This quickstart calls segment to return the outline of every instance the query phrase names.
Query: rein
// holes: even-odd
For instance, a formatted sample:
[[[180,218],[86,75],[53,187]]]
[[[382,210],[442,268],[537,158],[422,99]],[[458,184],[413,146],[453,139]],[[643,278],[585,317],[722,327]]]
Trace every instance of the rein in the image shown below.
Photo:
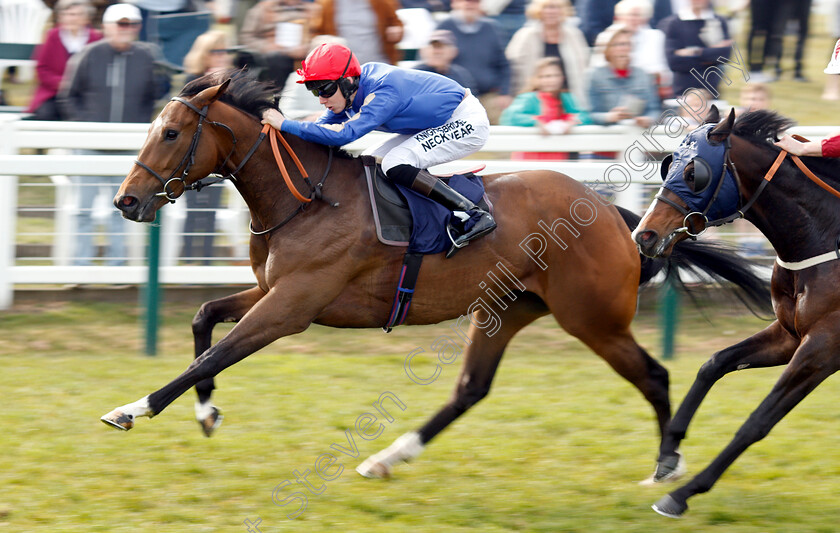
[[[268,134],[273,154],[278,167],[291,194],[301,203],[296,210],[279,223],[267,229],[259,231],[254,230],[252,222],[249,222],[249,231],[254,235],[260,236],[270,233],[286,224],[299,213],[314,199],[319,199],[334,207],[338,207],[340,203],[331,201],[322,195],[322,189],[331,168],[333,157],[333,150],[331,146],[328,152],[328,160],[326,168],[322,177],[318,184],[313,186],[305,169],[297,155],[279,131],[266,124],[261,131],[259,143]],[[296,165],[305,181],[310,188],[310,196],[306,197],[301,194],[294,185],[283,161],[277,143],[278,138]]]
[[[304,209],[314,199],[321,200],[333,207],[338,207],[339,203],[330,200],[324,196],[322,190],[331,168],[333,157],[333,148],[329,147],[327,164],[323,175],[317,184],[313,185],[304,166],[295,152],[279,131],[266,124],[262,129],[258,138],[235,169],[212,183],[204,183],[199,180],[190,185],[186,184],[190,168],[194,165],[196,152],[209,106],[206,105],[200,109],[187,100],[180,97],[173,97],[171,100],[182,104],[199,115],[199,121],[188,150],[167,179],[137,158],[135,163],[160,181],[163,187],[163,191],[154,195],[164,197],[172,204],[181,194],[175,195],[174,187],[170,192],[170,184],[181,182],[182,193],[188,190],[200,191],[203,187],[219,183],[227,179],[236,180],[236,175],[250,159],[267,136],[269,137],[274,157],[289,191],[302,204],[281,222],[265,230],[255,231],[251,222],[249,222],[249,231],[255,235],[264,235],[272,232],[287,223]],[[310,189],[309,197],[303,196],[292,183],[290,175],[282,159],[277,142],[278,137],[286,151],[290,156]],[[231,135],[232,147],[222,163],[217,168],[224,170],[236,148],[237,138],[232,129],[225,124],[208,120],[208,124],[223,128]],[[183,171],[177,177],[176,175],[183,166]]]

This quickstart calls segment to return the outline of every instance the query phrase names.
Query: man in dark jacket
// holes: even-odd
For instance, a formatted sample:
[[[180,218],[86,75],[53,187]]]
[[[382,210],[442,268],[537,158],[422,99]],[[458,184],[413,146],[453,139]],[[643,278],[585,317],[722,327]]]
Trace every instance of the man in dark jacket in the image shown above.
[[[460,65],[451,62],[458,54],[455,38],[451,31],[445,30],[435,30],[430,37],[428,45],[419,51],[423,62],[413,67],[418,70],[433,72],[447,77],[457,82],[463,87],[470,89],[473,95],[479,96],[480,92],[475,81],[470,72]]]
[[[72,57],[62,80],[58,100],[69,120],[93,122],[122,122],[147,123],[151,120],[156,100],[168,93],[170,83],[167,74],[157,66],[161,57],[158,47],[154,44],[136,41],[142,22],[140,11],[131,4],[115,4],[108,7],[103,16],[104,39],[88,45]],[[76,176],[71,179],[77,186],[76,230],[78,234],[73,262],[78,265],[90,265],[97,255],[93,242],[94,225],[93,208],[96,197],[103,191],[111,200],[124,176]],[[112,209],[104,228],[114,233],[109,235],[106,249],[107,265],[122,265],[126,261],[125,232],[125,223],[116,209]],[[80,155],[117,155],[126,152],[95,150],[78,150]]]
[[[459,52],[453,62],[469,71],[476,83],[482,103],[486,109],[492,123],[497,123],[499,115],[512,102],[511,87],[511,75],[510,66],[504,52],[504,45],[496,22],[482,15],[481,6],[479,0],[452,0],[452,11],[449,17],[441,21],[437,29],[452,31]]]
[[[673,94],[678,97],[691,88],[707,89],[716,99],[718,95],[717,87],[724,75],[719,58],[729,58],[732,48],[732,42],[726,20],[712,11],[710,0],[691,0],[689,7],[663,20],[659,27],[665,34],[666,59],[673,74]]]
[[[140,11],[130,4],[114,4],[108,8],[103,16],[104,39],[86,47],[72,58],[63,79],[59,96],[70,120],[105,122],[149,122],[152,117],[155,101],[169,91],[169,78],[157,65],[162,57],[156,44],[136,41],[141,26]]]

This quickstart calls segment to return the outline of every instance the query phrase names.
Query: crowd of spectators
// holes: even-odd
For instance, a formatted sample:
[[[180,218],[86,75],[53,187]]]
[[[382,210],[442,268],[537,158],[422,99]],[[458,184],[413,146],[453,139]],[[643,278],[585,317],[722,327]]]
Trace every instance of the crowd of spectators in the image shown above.
[[[316,101],[294,81],[301,60],[318,44],[334,39],[350,46],[361,62],[378,61],[434,72],[452,78],[479,97],[493,124],[535,126],[545,135],[563,135],[584,124],[651,126],[674,98],[716,98],[721,77],[713,69],[732,52],[733,40],[728,13],[752,11],[747,56],[754,81],[771,81],[780,75],[781,38],[787,20],[798,24],[794,79],[804,79],[802,62],[810,0],[716,0],[652,0],[233,0],[210,2],[203,0],[130,0],[128,5],[106,0],[44,0],[56,15],[35,54],[37,82],[28,111],[35,120],[150,121],[157,100],[190,80],[222,68],[244,67],[260,78],[284,88],[283,110],[295,118],[314,119],[320,111]],[[417,51],[400,47],[406,32],[400,9],[427,9],[434,25]],[[218,191],[203,194],[199,208],[218,206]],[[200,232],[214,226],[210,216],[188,229]],[[756,99],[770,94],[766,85],[748,89]],[[827,88],[825,98],[840,98],[840,86]]]
[[[596,124],[611,124],[631,120],[638,124],[646,123],[670,100],[695,87],[716,93],[721,75],[697,76],[731,55],[733,40],[727,14],[753,8],[747,55],[754,81],[773,81],[761,70],[767,67],[778,76],[781,37],[785,20],[799,23],[794,78],[802,79],[802,50],[807,32],[808,1],[778,0],[718,0],[718,7],[708,0],[231,0],[212,2],[201,0],[129,0],[142,13],[138,41],[156,44],[159,61],[178,84],[202,74],[209,59],[245,67],[261,78],[285,87],[314,43],[330,38],[340,39],[353,50],[361,62],[378,61],[431,71],[453,78],[479,96],[494,124],[518,94],[530,91],[537,66],[545,57],[558,60],[564,90]],[[36,53],[38,84],[28,111],[39,118],[62,119],[57,101],[59,82],[68,59],[101,36],[102,11],[112,0],[44,0],[55,12],[55,22]],[[426,9],[436,24],[418,50],[402,50],[400,42],[407,33],[400,16],[400,9]],[[177,20],[185,25],[177,36],[168,35],[169,19],[183,16]],[[174,41],[203,28],[201,36],[189,37],[193,50]],[[219,24],[211,32],[206,26],[206,13],[212,13]],[[629,53],[629,64],[622,68],[617,64]],[[178,69],[186,73],[186,79],[176,77]],[[608,42],[619,33],[619,44]],[[622,105],[607,101],[620,97]],[[840,91],[826,90],[829,98]]]

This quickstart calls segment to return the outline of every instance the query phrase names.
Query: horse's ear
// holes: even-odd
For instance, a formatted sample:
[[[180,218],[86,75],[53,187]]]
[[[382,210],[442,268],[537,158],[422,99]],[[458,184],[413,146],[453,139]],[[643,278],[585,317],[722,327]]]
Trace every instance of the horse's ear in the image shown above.
[[[733,107],[727,118],[721,121],[709,132],[708,137],[709,141],[716,144],[719,143],[724,142],[731,133],[735,122],[735,111]]]
[[[232,79],[228,78],[225,82],[220,85],[210,87],[200,92],[196,97],[194,101],[197,105],[202,106],[209,105],[215,101],[225,93]]]
[[[709,111],[704,119],[704,124],[714,123],[718,123],[720,120],[720,113],[716,105],[712,104]]]

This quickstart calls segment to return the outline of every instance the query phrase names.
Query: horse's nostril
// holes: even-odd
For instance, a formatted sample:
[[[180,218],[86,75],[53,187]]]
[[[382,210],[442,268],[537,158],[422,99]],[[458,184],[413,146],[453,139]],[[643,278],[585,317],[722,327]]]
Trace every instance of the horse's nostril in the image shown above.
[[[657,241],[658,235],[656,231],[650,230],[647,230],[637,233],[636,238],[636,242],[641,245],[649,245]]]
[[[126,195],[121,198],[117,199],[115,203],[117,208],[121,209],[132,208],[137,202],[137,200],[134,196]]]

